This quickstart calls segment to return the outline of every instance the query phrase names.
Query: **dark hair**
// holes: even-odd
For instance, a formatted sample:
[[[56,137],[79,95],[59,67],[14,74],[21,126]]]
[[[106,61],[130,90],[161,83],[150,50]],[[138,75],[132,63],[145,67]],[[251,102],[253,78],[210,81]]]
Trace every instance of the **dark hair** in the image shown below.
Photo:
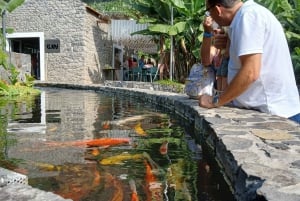
[[[242,0],[207,0],[207,2],[210,6],[219,4],[226,8],[231,8],[237,3],[241,1]]]

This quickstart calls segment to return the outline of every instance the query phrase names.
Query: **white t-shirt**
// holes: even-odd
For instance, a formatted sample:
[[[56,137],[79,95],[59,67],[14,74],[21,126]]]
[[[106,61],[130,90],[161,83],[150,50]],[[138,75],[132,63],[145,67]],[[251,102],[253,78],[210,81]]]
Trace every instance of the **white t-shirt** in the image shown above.
[[[228,68],[228,83],[232,80],[241,67],[239,56],[257,53],[262,53],[262,60],[260,74],[259,78],[241,95],[233,102],[240,107],[256,109],[260,111],[288,118],[296,114],[300,113],[300,105],[299,96],[288,46],[283,29],[280,23],[270,11],[251,0],[247,0],[242,6],[236,14],[229,28],[228,33],[231,40],[230,53],[230,60]]]

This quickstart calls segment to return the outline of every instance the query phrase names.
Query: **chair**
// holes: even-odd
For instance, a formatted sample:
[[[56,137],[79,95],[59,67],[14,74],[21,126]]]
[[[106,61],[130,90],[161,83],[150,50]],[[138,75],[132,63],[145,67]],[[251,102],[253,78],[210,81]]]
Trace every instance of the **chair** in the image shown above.
[[[134,81],[141,81],[142,75],[142,69],[138,67],[135,67],[131,69],[131,80]]]
[[[151,82],[153,82],[157,76],[158,67],[157,69],[157,67],[153,67],[149,69],[148,70],[146,76],[147,74],[147,80],[148,78],[149,77]]]
[[[128,81],[132,81],[133,75],[133,71],[131,67],[128,71]]]
[[[129,78],[130,74],[130,70],[128,68],[124,67],[123,68],[123,79],[121,80],[125,81],[129,81],[130,77]]]
[[[147,77],[148,79],[147,75],[150,69],[148,68],[142,68],[141,80],[145,82],[146,82],[148,81]]]

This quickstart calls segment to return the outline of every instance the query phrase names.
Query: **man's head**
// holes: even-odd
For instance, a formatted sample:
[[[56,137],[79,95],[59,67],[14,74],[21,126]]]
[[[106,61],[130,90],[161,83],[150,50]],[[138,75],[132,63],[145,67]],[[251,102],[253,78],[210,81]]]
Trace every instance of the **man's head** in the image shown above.
[[[209,12],[211,17],[221,26],[229,26],[236,12],[240,7],[242,4],[241,0],[206,0],[206,11],[208,11]]]

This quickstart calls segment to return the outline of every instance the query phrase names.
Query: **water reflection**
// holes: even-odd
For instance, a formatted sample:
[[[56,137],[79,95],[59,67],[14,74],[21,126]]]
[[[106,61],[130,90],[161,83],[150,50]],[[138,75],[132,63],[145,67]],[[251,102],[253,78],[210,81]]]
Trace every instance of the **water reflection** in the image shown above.
[[[46,88],[39,99],[33,104],[31,109],[25,105],[16,113],[7,113],[9,136],[18,142],[9,147],[7,153],[8,158],[23,160],[12,169],[28,176],[30,185],[48,191],[54,192],[66,198],[70,198],[74,200],[118,200],[122,201],[139,200],[181,200],[185,201],[192,200],[224,200],[224,195],[229,196],[227,200],[233,200],[224,182],[219,181],[220,177],[213,178],[219,170],[212,168],[209,163],[203,160],[201,147],[197,146],[191,138],[180,125],[178,121],[166,114],[159,112],[151,106],[129,98],[112,96],[86,91],[66,90]]]

